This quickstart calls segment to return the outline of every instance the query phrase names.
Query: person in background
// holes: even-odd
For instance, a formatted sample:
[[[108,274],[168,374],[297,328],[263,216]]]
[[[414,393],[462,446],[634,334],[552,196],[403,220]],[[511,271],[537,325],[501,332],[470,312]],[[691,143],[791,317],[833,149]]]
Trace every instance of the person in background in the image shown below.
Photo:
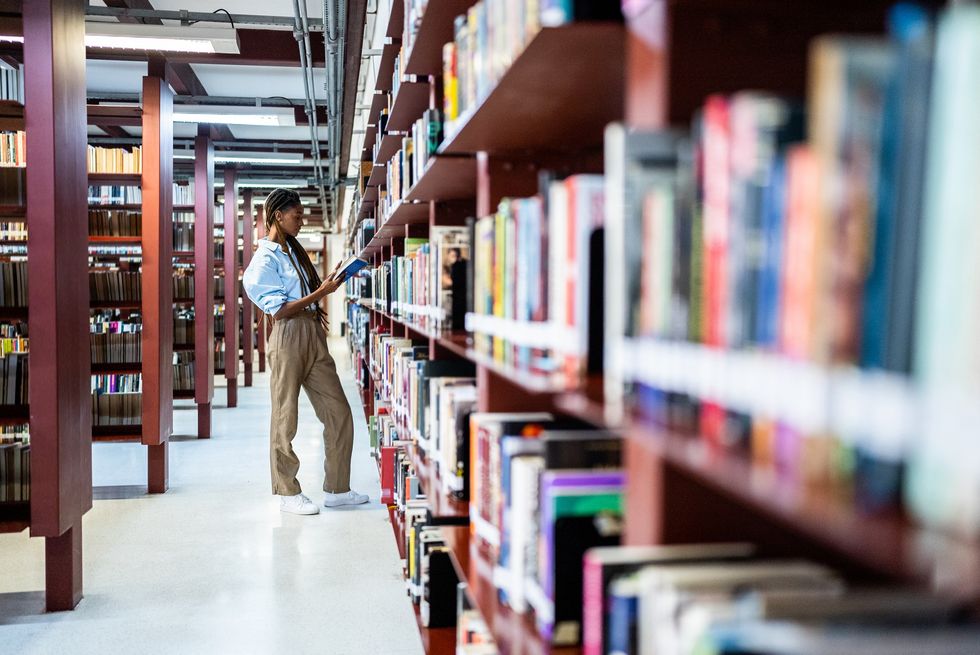
[[[258,241],[257,251],[243,275],[244,290],[250,299],[269,316],[273,326],[266,349],[271,372],[271,465],[273,493],[280,496],[280,511],[304,515],[317,514],[320,510],[302,491],[296,476],[300,463],[292,447],[297,425],[299,390],[304,389],[324,427],[324,507],[366,504],[369,496],[350,490],[350,474],[353,439],[353,417],[326,341],[327,315],[318,303],[342,285],[343,279],[332,275],[322,282],[308,255],[296,237],[303,225],[303,208],[298,193],[285,189],[276,189],[264,200],[265,220],[268,236]]]

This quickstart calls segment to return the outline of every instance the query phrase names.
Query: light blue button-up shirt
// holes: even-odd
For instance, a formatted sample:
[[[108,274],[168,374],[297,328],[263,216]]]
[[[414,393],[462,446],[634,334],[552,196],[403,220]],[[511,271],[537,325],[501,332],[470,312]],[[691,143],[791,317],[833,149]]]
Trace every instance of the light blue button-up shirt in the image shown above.
[[[301,299],[305,296],[300,277],[289,256],[278,243],[265,238],[258,240],[258,248],[243,275],[243,284],[245,292],[255,305],[267,314],[274,315],[285,303]],[[300,262],[294,255],[297,266]]]

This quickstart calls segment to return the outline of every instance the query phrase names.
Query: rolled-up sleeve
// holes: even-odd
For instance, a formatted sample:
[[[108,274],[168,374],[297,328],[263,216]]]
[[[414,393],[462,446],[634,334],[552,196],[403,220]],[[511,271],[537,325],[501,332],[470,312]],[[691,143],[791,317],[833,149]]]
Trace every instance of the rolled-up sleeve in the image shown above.
[[[270,255],[263,250],[259,250],[246,269],[243,274],[243,284],[245,292],[255,305],[267,314],[275,314],[287,301],[287,292],[275,261]]]

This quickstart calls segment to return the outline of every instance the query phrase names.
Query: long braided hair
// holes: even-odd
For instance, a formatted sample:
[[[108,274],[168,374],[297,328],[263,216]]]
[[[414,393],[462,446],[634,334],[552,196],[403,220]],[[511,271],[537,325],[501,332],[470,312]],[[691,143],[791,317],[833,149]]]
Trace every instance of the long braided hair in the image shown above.
[[[307,252],[296,238],[281,229],[276,230],[277,241],[287,255],[299,275],[304,295],[308,295],[323,283]],[[266,230],[268,234],[272,233],[271,227],[276,223],[275,213],[279,211],[284,212],[296,207],[302,207],[299,194],[293,190],[278,188],[270,193],[264,201],[264,213]],[[317,318],[326,330],[328,323],[327,314],[318,303],[316,307]]]

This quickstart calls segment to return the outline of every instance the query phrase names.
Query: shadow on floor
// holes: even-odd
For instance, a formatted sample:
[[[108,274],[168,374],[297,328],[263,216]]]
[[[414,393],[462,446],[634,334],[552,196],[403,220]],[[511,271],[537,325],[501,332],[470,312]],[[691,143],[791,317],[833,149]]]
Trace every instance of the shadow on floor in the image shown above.
[[[148,495],[148,488],[144,485],[122,485],[118,486],[99,486],[93,487],[93,500],[114,500],[129,499],[141,497]]]
[[[0,625],[30,622],[46,614],[45,605],[45,595],[43,591],[32,591],[30,592],[13,592],[0,594]]]

